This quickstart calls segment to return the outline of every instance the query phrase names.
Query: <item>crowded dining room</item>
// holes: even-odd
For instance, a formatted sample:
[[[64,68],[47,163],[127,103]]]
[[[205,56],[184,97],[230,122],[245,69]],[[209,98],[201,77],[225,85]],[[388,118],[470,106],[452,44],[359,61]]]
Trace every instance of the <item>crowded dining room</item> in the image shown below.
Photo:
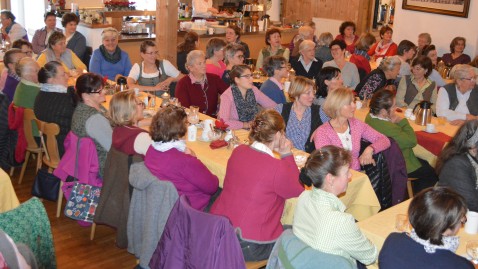
[[[141,0],[0,0],[0,269],[68,269],[72,268],[141,269],[209,268],[214,269],[365,269],[424,269],[447,268],[478,269],[478,30],[478,2],[467,0]]]

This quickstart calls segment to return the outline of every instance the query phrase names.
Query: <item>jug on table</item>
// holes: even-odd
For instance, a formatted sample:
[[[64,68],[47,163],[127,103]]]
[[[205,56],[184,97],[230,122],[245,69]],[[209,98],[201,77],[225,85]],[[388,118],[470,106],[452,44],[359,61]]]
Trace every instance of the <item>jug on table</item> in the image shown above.
[[[414,114],[416,118],[415,121],[416,124],[424,126],[428,123],[431,123],[432,115],[432,111],[431,106],[434,105],[430,102],[426,101],[421,101],[420,103],[416,104],[413,110],[413,114]]]

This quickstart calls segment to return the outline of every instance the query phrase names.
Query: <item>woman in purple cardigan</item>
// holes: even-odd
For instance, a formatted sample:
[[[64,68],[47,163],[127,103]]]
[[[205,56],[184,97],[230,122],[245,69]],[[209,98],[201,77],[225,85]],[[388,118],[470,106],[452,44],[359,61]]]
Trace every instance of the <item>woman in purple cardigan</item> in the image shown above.
[[[354,114],[356,107],[354,99],[353,90],[345,88],[341,88],[334,91],[330,92],[323,106],[325,112],[332,120],[320,126],[315,133],[314,139],[316,150],[327,145],[333,145],[347,149],[352,152],[352,169],[359,171],[361,165],[375,164],[372,155],[386,149],[390,146],[390,142],[388,138],[365,123],[354,118]],[[363,152],[359,157],[361,139],[364,139],[372,143]]]
[[[186,143],[183,139],[187,131],[186,113],[183,108],[172,106],[168,106],[159,110],[152,120],[150,128],[150,132],[153,142],[146,153],[145,160],[145,165],[158,179],[172,182],[176,188],[179,195],[187,195],[192,207],[199,210],[203,210],[209,202],[210,198],[218,190],[218,180],[217,176],[213,175],[201,161],[197,159],[194,152],[186,147]]]

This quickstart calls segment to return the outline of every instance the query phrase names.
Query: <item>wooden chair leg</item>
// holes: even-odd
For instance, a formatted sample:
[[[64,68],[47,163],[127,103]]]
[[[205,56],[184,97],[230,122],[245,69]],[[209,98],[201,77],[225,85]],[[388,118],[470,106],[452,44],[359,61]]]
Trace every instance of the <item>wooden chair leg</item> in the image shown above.
[[[37,155],[37,164],[36,169],[38,173],[38,170],[40,170],[42,166],[42,152],[39,152]]]
[[[18,184],[21,184],[23,179],[24,174],[26,169],[27,163],[28,165],[29,158],[31,154],[31,152],[27,150],[26,153],[24,162],[22,166],[21,172],[19,177]]]
[[[407,191],[409,198],[413,198],[414,196],[413,188],[412,186],[412,182],[418,178],[408,178],[407,183]]]
[[[12,177],[14,172],[14,167],[11,167],[10,170],[10,174],[9,172],[10,177]]]
[[[92,226],[91,227],[90,240],[94,240],[95,233],[96,229],[96,223],[93,222]]]
[[[60,217],[62,201],[63,197],[63,192],[62,190],[63,182],[61,182],[60,185],[58,199],[57,204],[57,208],[56,217],[58,218]]]

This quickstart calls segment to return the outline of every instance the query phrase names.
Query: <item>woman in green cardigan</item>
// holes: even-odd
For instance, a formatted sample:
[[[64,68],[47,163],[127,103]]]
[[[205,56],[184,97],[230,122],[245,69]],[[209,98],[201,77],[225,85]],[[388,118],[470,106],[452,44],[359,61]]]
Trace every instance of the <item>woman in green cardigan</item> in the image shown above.
[[[379,132],[395,140],[401,150],[405,160],[407,172],[409,178],[415,178],[418,179],[412,182],[414,194],[426,188],[434,186],[438,180],[438,178],[434,170],[427,161],[417,158],[412,150],[417,144],[417,139],[414,131],[407,119],[396,113],[396,101],[395,94],[391,91],[387,89],[383,89],[376,92],[373,96],[370,102],[370,112],[366,117],[365,122]]]

